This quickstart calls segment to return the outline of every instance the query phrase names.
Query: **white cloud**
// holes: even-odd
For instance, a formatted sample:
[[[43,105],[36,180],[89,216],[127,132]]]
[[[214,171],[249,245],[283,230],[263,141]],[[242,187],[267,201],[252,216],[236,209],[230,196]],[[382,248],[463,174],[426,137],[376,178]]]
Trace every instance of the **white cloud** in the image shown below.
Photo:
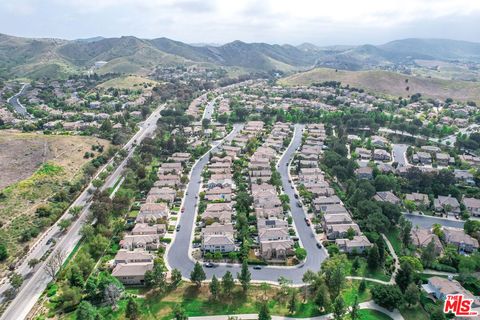
[[[474,0],[334,0],[239,0],[235,1],[219,0],[16,0],[6,4],[0,4],[0,27],[4,30],[31,30],[28,32],[44,32],[43,36],[77,37],[99,35],[107,36],[134,35],[141,37],[156,37],[165,36],[191,42],[225,42],[233,40],[298,43],[303,41],[336,43],[343,42],[376,42],[383,41],[387,38],[410,37],[415,36],[416,26],[419,35],[432,37],[443,37],[457,29],[460,38],[467,27],[465,21],[469,21],[468,26],[472,28],[472,21],[478,21],[475,25],[476,29],[480,30],[480,1]],[[21,18],[25,14],[29,15],[30,28],[26,28]],[[65,16],[72,20],[71,24],[65,23]],[[471,40],[480,41],[480,35]],[[6,10],[13,16],[6,16]]]

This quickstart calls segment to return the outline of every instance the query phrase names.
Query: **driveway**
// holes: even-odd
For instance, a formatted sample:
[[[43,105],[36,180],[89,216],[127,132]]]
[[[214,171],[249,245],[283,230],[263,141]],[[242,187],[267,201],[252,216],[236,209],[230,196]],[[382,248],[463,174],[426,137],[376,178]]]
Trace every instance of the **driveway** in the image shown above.
[[[295,152],[301,144],[302,133],[303,125],[296,125],[294,135],[292,141],[279,162],[279,170],[282,180],[282,184],[286,194],[289,196],[292,215],[299,237],[303,245],[307,252],[307,257],[305,263],[298,266],[291,267],[273,266],[265,266],[259,270],[255,270],[249,266],[252,282],[268,282],[274,284],[278,284],[279,277],[284,277],[292,281],[293,285],[299,286],[303,285],[302,278],[304,273],[308,270],[318,271],[323,261],[327,258],[327,252],[323,249],[317,249],[316,242],[312,229],[305,224],[304,218],[306,217],[302,208],[297,207],[294,195],[294,190],[289,182],[287,165],[291,160]],[[209,159],[209,151],[193,167],[190,181],[187,188],[188,193],[184,202],[185,211],[180,217],[179,222],[182,228],[176,235],[166,254],[168,267],[171,269],[175,268],[180,270],[184,278],[189,278],[195,262],[189,253],[190,251],[196,212],[196,201],[195,197],[199,191],[202,171]],[[204,268],[208,280],[214,275],[219,278],[223,276],[226,271],[230,271],[235,277],[240,270],[240,264],[217,264],[216,268]],[[240,129],[236,126],[234,131]],[[232,138],[232,133],[227,137]]]

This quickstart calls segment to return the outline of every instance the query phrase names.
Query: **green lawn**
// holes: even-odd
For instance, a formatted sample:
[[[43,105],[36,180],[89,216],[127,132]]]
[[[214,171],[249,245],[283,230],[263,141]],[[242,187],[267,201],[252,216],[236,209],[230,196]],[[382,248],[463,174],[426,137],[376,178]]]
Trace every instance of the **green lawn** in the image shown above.
[[[137,299],[141,312],[141,319],[152,319],[168,320],[172,319],[172,311],[176,305],[180,304],[188,316],[198,316],[257,313],[261,302],[265,299],[268,303],[271,314],[275,315],[302,318],[317,316],[321,314],[312,299],[303,302],[303,295],[299,292],[297,296],[297,305],[296,310],[292,315],[288,311],[289,295],[283,296],[278,287],[270,287],[265,292],[258,286],[252,286],[246,296],[242,292],[240,286],[236,287],[231,297],[221,297],[216,301],[212,300],[209,291],[208,286],[204,285],[200,290],[190,283],[182,283],[178,288],[164,295],[157,295],[143,288],[129,287],[125,293],[142,296]],[[118,303],[118,307],[114,312],[108,307],[98,308],[100,314],[106,319],[116,320],[124,318],[127,299],[123,299]],[[351,306],[358,291],[359,281],[350,281],[342,293],[346,304]],[[366,291],[359,295],[358,303],[371,300],[370,288],[373,285],[368,283]],[[360,319],[390,319],[387,317],[382,317],[374,312],[362,311],[365,315]],[[62,319],[75,319],[75,313],[70,313],[63,316]]]
[[[359,319],[362,320],[391,320],[391,317],[383,313],[376,310],[368,309],[361,309],[363,310],[359,310]]]
[[[399,234],[397,229],[396,229],[392,231],[389,231],[386,233],[385,234],[388,239],[392,245],[395,251],[395,252],[398,256],[402,256],[403,254],[403,246],[400,240]]]
[[[367,265],[367,259],[364,257],[359,256],[360,261],[360,265],[359,269],[355,272],[352,272],[352,265],[353,261],[355,258],[353,257],[349,257],[348,261],[350,262],[349,263],[347,267],[347,273],[348,275],[365,277],[368,278],[372,278],[384,281],[388,281],[390,280],[390,276],[389,274],[385,274],[384,270],[379,268],[375,270],[370,270]]]

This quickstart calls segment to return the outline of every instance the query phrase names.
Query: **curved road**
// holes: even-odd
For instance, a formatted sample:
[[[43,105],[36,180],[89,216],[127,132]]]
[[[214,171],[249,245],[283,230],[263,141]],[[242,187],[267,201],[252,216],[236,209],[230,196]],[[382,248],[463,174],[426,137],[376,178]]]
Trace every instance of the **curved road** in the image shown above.
[[[289,196],[292,215],[294,223],[301,241],[308,254],[305,263],[294,267],[266,266],[258,271],[249,266],[252,282],[263,282],[278,283],[279,277],[284,277],[292,281],[294,285],[303,285],[302,278],[305,271],[310,270],[319,270],[322,262],[326,259],[327,255],[324,249],[318,249],[316,245],[317,242],[312,229],[305,224],[305,214],[302,208],[297,207],[292,186],[288,181],[288,166],[295,152],[301,144],[303,125],[296,125],[294,135],[291,143],[280,160],[278,168],[282,178],[282,183],[285,193]],[[176,233],[174,240],[167,250],[166,257],[167,266],[171,269],[175,268],[181,271],[183,277],[188,279],[194,265],[194,261],[190,254],[191,244],[196,213],[196,201],[195,196],[198,195],[201,181],[201,172],[208,162],[211,150],[196,162],[192,169],[190,181],[187,188],[187,193],[184,200],[184,212],[180,216],[179,223],[181,227],[180,231]],[[223,276],[229,270],[235,278],[240,269],[240,264],[219,264],[214,268],[204,268],[208,280],[214,275],[219,278]],[[225,139],[229,140],[240,131],[240,126],[235,126],[234,130]]]
[[[15,112],[21,115],[26,117],[33,118],[33,116],[27,112],[27,110],[21,103],[19,99],[19,97],[23,94],[25,90],[29,85],[25,83],[20,90],[20,91],[8,99],[7,102],[10,103],[15,110]]]

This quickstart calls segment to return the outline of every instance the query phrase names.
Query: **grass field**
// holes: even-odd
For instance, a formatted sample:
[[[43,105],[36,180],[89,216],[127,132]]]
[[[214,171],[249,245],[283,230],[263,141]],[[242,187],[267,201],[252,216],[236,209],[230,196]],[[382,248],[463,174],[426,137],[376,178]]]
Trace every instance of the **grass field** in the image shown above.
[[[284,296],[278,287],[270,287],[265,292],[258,286],[251,286],[246,296],[243,294],[240,286],[236,286],[231,297],[221,297],[216,301],[212,300],[207,284],[199,290],[192,283],[182,283],[178,288],[162,296],[147,293],[144,289],[127,289],[127,293],[141,296],[137,300],[140,306],[141,314],[140,319],[152,319],[168,320],[172,319],[172,313],[175,306],[179,304],[188,316],[198,316],[244,314],[258,313],[259,307],[263,300],[267,301],[271,314],[275,315],[302,318],[316,316],[321,314],[312,299],[302,302],[302,295],[298,294],[296,311],[291,315],[288,310],[289,295]],[[124,299],[118,304],[118,309],[112,312],[111,308],[99,308],[100,313],[107,319],[124,319],[126,300]],[[348,283],[342,294],[346,304],[351,305],[357,292],[359,281],[354,281]],[[378,320],[391,319],[380,313],[366,310],[362,312],[365,320],[380,319]],[[371,295],[367,284],[367,290],[359,296],[358,302],[371,301]],[[75,319],[74,314],[66,314],[65,319]]]
[[[78,177],[81,167],[90,160],[83,158],[84,153],[91,150],[91,145],[100,144],[107,149],[109,145],[108,141],[91,137],[69,136],[51,136],[39,134],[27,134],[5,130],[0,138],[0,148],[2,152],[0,158],[0,170],[2,170],[2,184],[0,188],[0,241],[6,243],[10,254],[10,259],[14,259],[16,255],[21,254],[21,247],[29,243],[19,244],[18,239],[20,234],[32,225],[32,217],[37,207],[62,188],[66,182],[71,181]]]
[[[144,84],[148,84],[153,86],[158,82],[143,77],[131,75],[129,76],[122,76],[117,78],[111,79],[98,85],[97,87],[107,89],[107,88],[126,89],[144,89]]]
[[[359,310],[359,319],[362,320],[390,320],[391,318],[385,314],[380,312],[376,310],[368,309],[361,309],[363,310]]]
[[[401,96],[406,97],[412,94],[420,93],[424,96],[434,98],[438,98],[443,100],[449,97],[455,100],[464,101],[472,100],[480,104],[480,82],[475,82],[418,77],[400,74],[398,73],[378,70],[360,71],[348,71],[323,68],[318,68],[306,72],[294,74],[278,81],[283,85],[306,85],[326,81],[340,81],[342,84],[364,89],[369,92],[388,95],[395,97]],[[409,87],[408,91],[405,89]]]

